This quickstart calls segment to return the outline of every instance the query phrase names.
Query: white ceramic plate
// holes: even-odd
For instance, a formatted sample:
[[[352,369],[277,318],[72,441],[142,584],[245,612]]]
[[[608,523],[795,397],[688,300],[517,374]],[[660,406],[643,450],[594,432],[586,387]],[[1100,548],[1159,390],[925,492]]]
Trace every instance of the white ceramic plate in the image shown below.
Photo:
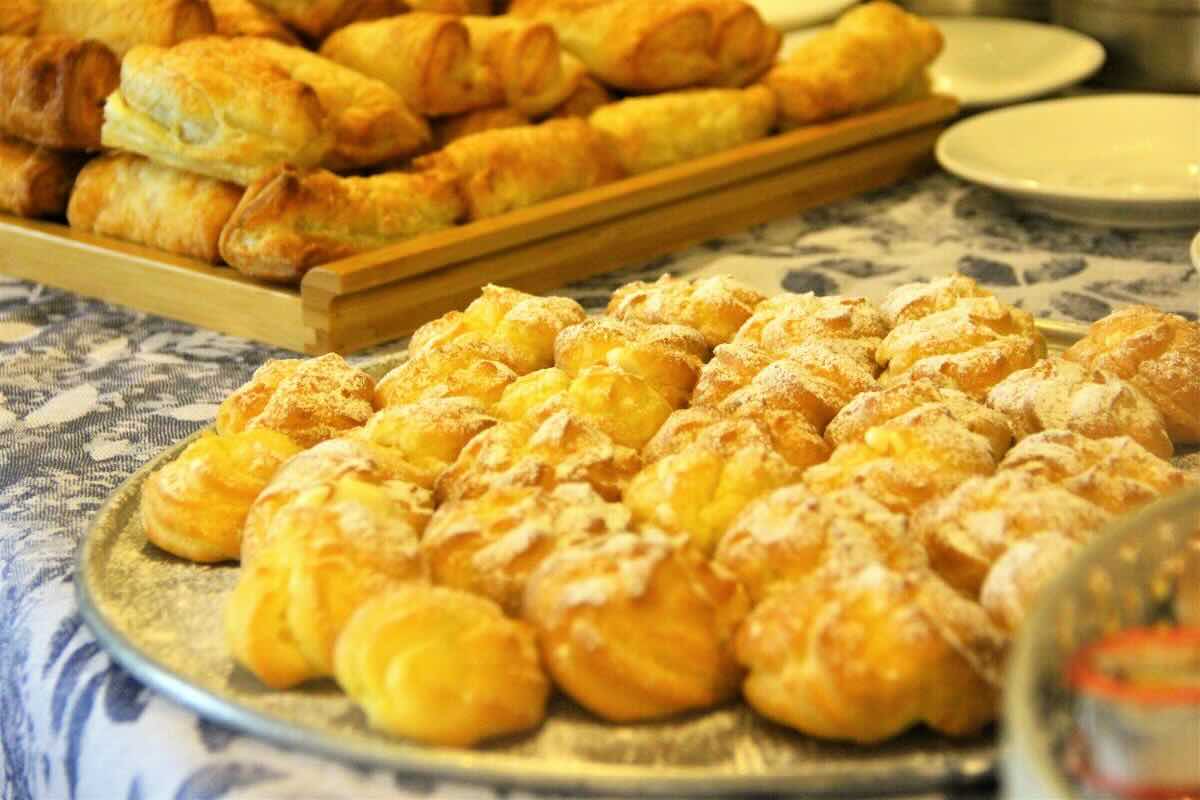
[[[979,17],[930,17],[944,35],[945,45],[942,53],[930,68],[933,90],[957,97],[964,108],[984,108],[1030,99],[1071,86],[1089,77],[1103,64],[1105,53],[1100,43],[1090,37],[1064,28],[1020,20]],[[788,35],[782,48],[785,55],[817,31],[807,30]]]
[[[1117,94],[1070,98],[1033,103],[987,112],[955,124],[940,137],[935,152],[942,167],[964,179],[1004,192],[1029,208],[1060,219],[1123,228],[1195,227],[1200,218],[1200,95]]]
[[[766,22],[783,31],[795,30],[818,24],[833,19],[858,0],[750,0],[751,4],[757,8]]]

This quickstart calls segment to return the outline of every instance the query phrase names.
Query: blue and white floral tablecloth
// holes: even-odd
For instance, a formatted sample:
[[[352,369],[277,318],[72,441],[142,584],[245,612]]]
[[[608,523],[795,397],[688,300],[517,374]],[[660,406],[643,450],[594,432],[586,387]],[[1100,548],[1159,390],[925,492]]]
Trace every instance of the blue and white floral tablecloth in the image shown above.
[[[216,798],[520,798],[528,795],[348,767],[280,749],[205,722],[161,696],[151,693],[114,665],[79,621],[72,586],[73,555],[89,519],[109,492],[156,452],[211,421],[220,400],[279,350],[15,280],[0,279],[0,738],[4,768],[0,799],[197,800]],[[579,283],[564,291],[591,308],[602,308],[615,285],[669,271],[728,271],[764,287],[882,297],[893,285],[958,269],[1038,315],[1087,322],[1129,302],[1147,302],[1195,318],[1200,308],[1200,278],[1187,260],[1190,232],[1121,232],[1069,225],[1022,214],[992,193],[939,175],[704,244],[676,257]]]

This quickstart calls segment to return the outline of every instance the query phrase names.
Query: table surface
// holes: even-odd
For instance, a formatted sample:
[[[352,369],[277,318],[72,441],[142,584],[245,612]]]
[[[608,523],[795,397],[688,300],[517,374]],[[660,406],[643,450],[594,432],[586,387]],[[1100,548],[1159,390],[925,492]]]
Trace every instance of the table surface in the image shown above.
[[[88,520],[111,490],[159,450],[213,421],[218,402],[267,358],[288,355],[283,351],[19,281],[0,278],[0,727],[4,772],[0,799],[141,798],[522,798],[530,795],[349,767],[278,748],[203,721],[172,702],[145,689],[111,661],[80,621],[72,590],[73,557]],[[1038,316],[1088,323],[1127,303],[1145,302],[1195,318],[1200,306],[1200,279],[1188,260],[1189,231],[1125,232],[1065,224],[1024,214],[993,193],[939,174],[697,246],[684,253],[570,286],[562,291],[592,309],[602,308],[614,286],[668,272],[727,271],[760,286],[881,298],[894,285],[958,270]]]

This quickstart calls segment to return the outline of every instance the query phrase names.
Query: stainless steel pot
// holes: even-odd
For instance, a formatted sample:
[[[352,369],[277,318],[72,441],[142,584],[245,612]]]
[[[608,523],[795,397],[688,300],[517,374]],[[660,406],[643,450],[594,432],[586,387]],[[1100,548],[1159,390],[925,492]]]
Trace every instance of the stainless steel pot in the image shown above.
[[[1101,41],[1107,52],[1106,63],[1093,82],[1110,87],[1173,92],[1200,92],[1200,0],[1051,0],[1051,18],[1053,22],[1088,34]]]

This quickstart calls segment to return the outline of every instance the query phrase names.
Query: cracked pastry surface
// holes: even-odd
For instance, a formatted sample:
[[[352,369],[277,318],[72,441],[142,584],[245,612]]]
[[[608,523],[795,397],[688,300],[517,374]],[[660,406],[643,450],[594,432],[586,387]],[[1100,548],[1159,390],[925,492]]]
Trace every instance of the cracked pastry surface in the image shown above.
[[[736,695],[741,672],[732,655],[733,635],[748,606],[741,586],[718,567],[712,566],[698,550],[651,530],[639,534],[623,533],[563,548],[542,563],[529,579],[525,600],[525,616],[535,627],[544,663],[558,686],[582,705],[607,720],[624,722],[660,718],[687,710],[711,707]]]
[[[990,568],[980,590],[980,601],[995,623],[1010,634],[1016,633],[1032,608],[1040,592],[1064,570],[1082,547],[1077,539],[1054,532],[1044,532],[1014,544]]]
[[[354,613],[338,641],[334,661],[336,681],[364,711],[372,728],[424,743],[465,747],[483,740],[532,728],[542,721],[551,687],[541,668],[533,631],[527,624],[505,617],[499,606],[489,600],[452,589],[415,584],[399,587],[368,601]]]
[[[870,368],[874,369],[873,354],[879,342],[888,332],[888,325],[878,308],[865,298],[835,295],[818,296],[810,292],[802,294],[783,294],[770,298],[759,305],[734,338],[733,343],[755,345],[771,354],[782,355],[792,348],[815,340],[858,358]]]
[[[491,408],[500,398],[507,386],[517,379],[517,373],[507,364],[513,357],[506,349],[480,340],[470,340],[462,342],[450,342],[440,347],[427,349],[414,355],[388,372],[376,385],[375,400],[380,408],[411,403],[425,399],[445,397],[463,397],[475,399],[486,408]]]
[[[993,293],[981,287],[971,278],[958,274],[954,274],[926,282],[914,282],[897,287],[889,292],[879,307],[890,328],[925,317],[937,312],[947,310],[958,304],[961,299],[994,297]]]
[[[608,315],[621,319],[630,319],[655,324],[685,324],[701,332],[710,348],[729,341],[765,298],[758,290],[727,275],[717,275],[694,279],[664,275],[654,282],[637,281],[626,284],[613,293],[606,310]]]

